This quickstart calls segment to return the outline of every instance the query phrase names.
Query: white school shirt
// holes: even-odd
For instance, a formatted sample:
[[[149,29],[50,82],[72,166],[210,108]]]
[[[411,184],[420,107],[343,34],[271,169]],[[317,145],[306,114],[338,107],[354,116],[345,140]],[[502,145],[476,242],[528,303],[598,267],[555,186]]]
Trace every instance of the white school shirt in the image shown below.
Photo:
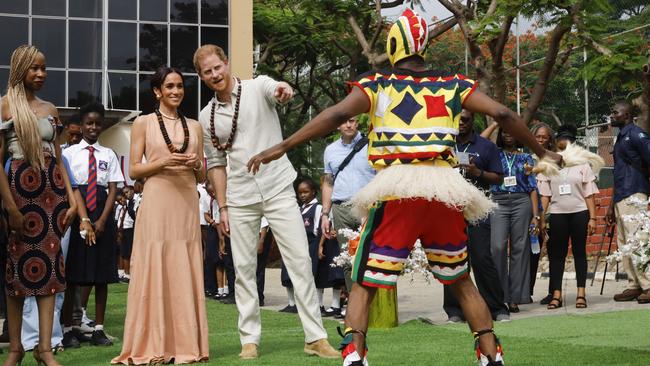
[[[119,217],[115,219],[118,226],[120,223],[120,219],[123,211],[124,215],[124,222],[122,228],[125,229],[132,229],[134,226],[134,220],[130,215],[128,211],[128,203],[127,206],[121,206],[120,204],[120,212]],[[134,212],[136,208],[135,205],[135,201],[134,203]]]
[[[216,223],[220,223],[220,217],[219,206],[217,200],[211,197],[210,197],[212,213],[212,218],[215,222]]]
[[[199,193],[199,211],[200,225],[209,225],[205,218],[204,213],[210,213],[210,197],[203,184],[197,184],[197,190]]]
[[[317,236],[320,225],[322,210],[322,205],[318,204],[318,202],[316,198],[315,197],[312,201],[307,204],[303,204],[300,209],[301,209],[301,214],[303,215],[309,211],[313,205],[316,205],[316,208],[313,219],[314,221],[313,230],[313,234]]]
[[[108,148],[103,146],[96,142],[93,146],[95,150],[94,153],[97,165],[97,186],[107,187],[109,182],[124,182],[124,177],[120,168],[119,161],[114,151]],[[90,145],[83,139],[79,144],[73,145],[65,149],[62,153],[68,160],[70,168],[78,185],[88,185],[88,170],[89,150],[85,148]]]
[[[278,82],[266,76],[260,76],[251,80],[241,80],[242,91],[236,132],[233,145],[227,152],[219,151],[212,145],[210,129],[211,110],[213,102],[216,102],[214,117],[215,132],[221,144],[225,144],[231,132],[232,121],[239,83],[235,82],[230,103],[222,103],[213,98],[200,113],[199,120],[203,128],[204,148],[208,169],[228,165],[227,188],[226,196],[228,206],[245,206],[261,202],[275,196],[292,184],[297,175],[286,155],[268,164],[261,164],[258,172],[254,175],[248,172],[247,163],[253,156],[283,140],[279,118],[275,108],[277,101],[274,95]]]

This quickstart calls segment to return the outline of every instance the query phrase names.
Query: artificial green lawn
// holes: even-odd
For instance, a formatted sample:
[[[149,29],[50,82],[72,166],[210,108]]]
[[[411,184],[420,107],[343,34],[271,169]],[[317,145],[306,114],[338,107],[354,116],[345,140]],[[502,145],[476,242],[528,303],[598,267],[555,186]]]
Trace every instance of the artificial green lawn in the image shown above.
[[[584,315],[563,315],[524,319],[496,325],[496,329],[502,340],[508,365],[650,365],[650,311],[640,310]],[[303,334],[297,315],[263,311],[263,336],[260,348],[261,359],[241,362],[237,356],[240,350],[237,328],[237,313],[235,305],[224,305],[214,301],[208,301],[207,308],[210,336],[210,365],[279,365],[283,366],[302,365],[341,365],[341,360],[322,360],[302,354]],[[411,321],[391,330],[371,330],[369,336],[369,362],[371,366],[388,365],[475,365],[472,340],[465,324],[434,326],[417,321]],[[65,351],[56,357],[62,365],[109,365],[110,359],[120,353],[121,344],[118,340],[114,346],[106,348],[84,346],[79,349]],[[109,302],[106,326],[107,333],[121,338],[125,311],[127,286],[115,285],[109,288]],[[325,321],[331,343],[337,345],[340,339],[336,331],[337,322]],[[34,361],[29,356],[22,365],[34,365]]]

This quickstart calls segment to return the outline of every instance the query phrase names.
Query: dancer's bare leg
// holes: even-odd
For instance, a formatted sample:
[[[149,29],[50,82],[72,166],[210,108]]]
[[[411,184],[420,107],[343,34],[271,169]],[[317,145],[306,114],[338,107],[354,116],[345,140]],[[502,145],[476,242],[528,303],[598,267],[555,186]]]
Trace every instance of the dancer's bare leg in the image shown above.
[[[468,275],[458,280],[450,286],[454,294],[458,300],[472,332],[474,332],[493,328],[493,324],[490,312],[484,300],[471,280]],[[497,347],[494,336],[489,332],[479,337],[479,346],[482,353],[496,360]]]
[[[345,326],[353,329],[362,331],[366,334],[368,326],[368,317],[370,304],[376,293],[377,288],[371,287],[367,287],[354,283],[351,291],[349,295],[348,304],[346,315]],[[353,336],[353,341],[358,354],[362,357],[365,349],[365,340],[362,334],[355,333]]]

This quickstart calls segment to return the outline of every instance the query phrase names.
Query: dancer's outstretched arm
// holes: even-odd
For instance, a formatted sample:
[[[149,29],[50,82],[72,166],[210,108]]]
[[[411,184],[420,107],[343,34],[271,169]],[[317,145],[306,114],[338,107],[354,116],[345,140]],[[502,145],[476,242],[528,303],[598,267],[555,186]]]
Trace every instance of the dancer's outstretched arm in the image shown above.
[[[259,169],[260,164],[265,164],[277,159],[296,146],[300,144],[311,140],[317,137],[321,137],[334,130],[348,119],[357,115],[368,111],[371,103],[365,93],[355,86],[351,92],[339,103],[326,109],[320,113],[313,119],[284,141],[252,157],[247,164],[249,172],[256,173]]]

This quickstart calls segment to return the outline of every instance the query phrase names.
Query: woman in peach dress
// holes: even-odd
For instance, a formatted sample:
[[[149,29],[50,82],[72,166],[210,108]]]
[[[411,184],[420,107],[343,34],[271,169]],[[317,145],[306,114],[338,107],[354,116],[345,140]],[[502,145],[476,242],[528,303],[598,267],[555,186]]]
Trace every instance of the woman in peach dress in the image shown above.
[[[202,249],[196,183],[204,180],[202,131],[198,121],[184,118],[177,109],[184,96],[182,72],[172,68],[162,67],[151,78],[151,88],[160,104],[156,112],[136,119],[131,129],[130,176],[134,179],[147,178],[136,221],[131,264],[131,280],[129,286],[122,353],[111,362],[125,364],[190,363],[208,360],[208,335],[203,282]],[[144,155],[146,163],[141,162]]]

